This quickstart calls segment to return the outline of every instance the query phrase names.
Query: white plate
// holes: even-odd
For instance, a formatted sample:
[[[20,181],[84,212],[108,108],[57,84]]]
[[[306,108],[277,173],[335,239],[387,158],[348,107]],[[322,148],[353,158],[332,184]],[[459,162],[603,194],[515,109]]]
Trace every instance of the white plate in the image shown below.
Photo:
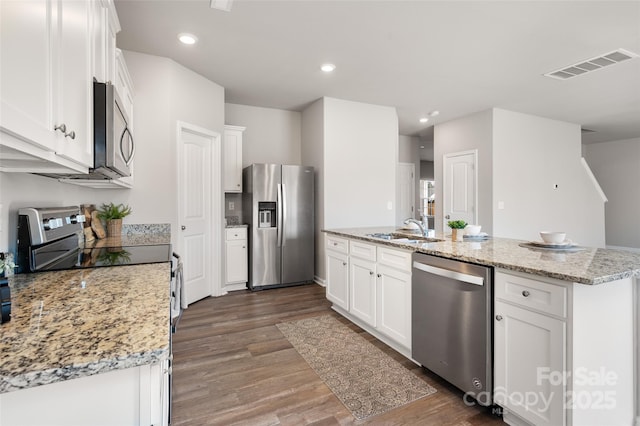
[[[572,241],[570,240],[566,240],[560,243],[549,243],[542,241],[530,241],[529,244],[540,247],[549,248],[569,247],[574,245]]]

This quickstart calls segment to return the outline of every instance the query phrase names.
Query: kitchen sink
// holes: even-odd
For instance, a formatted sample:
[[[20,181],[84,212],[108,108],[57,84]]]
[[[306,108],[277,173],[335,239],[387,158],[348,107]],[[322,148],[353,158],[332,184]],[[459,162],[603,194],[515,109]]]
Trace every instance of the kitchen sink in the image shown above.
[[[439,242],[444,240],[431,237],[426,237],[418,235],[410,235],[398,233],[374,233],[372,234],[367,234],[367,236],[374,238],[378,238],[392,242],[414,244],[429,242]]]

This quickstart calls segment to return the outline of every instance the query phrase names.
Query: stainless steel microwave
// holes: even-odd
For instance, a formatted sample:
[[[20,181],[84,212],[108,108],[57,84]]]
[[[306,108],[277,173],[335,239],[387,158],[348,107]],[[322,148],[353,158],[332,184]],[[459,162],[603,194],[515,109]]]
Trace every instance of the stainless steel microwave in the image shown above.
[[[94,163],[93,172],[114,179],[131,175],[131,165],[135,151],[135,145],[129,125],[129,120],[121,102],[111,83],[93,82],[94,101]]]

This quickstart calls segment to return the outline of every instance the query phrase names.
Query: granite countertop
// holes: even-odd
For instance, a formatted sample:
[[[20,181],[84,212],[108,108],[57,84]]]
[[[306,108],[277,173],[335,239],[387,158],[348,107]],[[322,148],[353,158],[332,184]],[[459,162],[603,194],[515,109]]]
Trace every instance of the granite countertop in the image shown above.
[[[225,226],[226,229],[233,228],[247,228],[248,226],[248,224],[227,224],[229,225]]]
[[[381,233],[400,233],[408,237],[417,235],[409,231],[398,230],[394,227],[372,227],[367,228],[332,229],[323,230],[325,233],[352,238],[443,257],[563,280],[583,284],[601,284],[629,277],[640,277],[640,253],[622,250],[581,247],[577,250],[546,250],[520,246],[527,241],[501,238],[492,238],[482,241],[474,241],[452,242],[450,236],[436,233],[436,237],[445,241],[418,243],[410,243],[394,242],[368,236],[366,234]]]
[[[151,264],[96,268],[17,275],[10,277],[12,300],[12,316],[10,322],[0,325],[0,393],[8,392],[100,373],[159,362],[169,355],[170,330],[169,303],[170,262]]]
[[[164,233],[155,233],[153,234],[125,234],[115,237],[107,237],[103,239],[96,239],[92,242],[83,244],[85,248],[116,247],[125,246],[123,247],[149,245],[160,245],[171,244],[171,235]]]

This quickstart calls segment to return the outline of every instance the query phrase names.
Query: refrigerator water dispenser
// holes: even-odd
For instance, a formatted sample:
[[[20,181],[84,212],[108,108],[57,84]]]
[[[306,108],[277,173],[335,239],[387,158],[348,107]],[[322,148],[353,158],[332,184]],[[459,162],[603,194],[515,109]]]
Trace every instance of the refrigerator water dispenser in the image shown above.
[[[258,211],[258,228],[276,228],[276,202],[259,202]]]

